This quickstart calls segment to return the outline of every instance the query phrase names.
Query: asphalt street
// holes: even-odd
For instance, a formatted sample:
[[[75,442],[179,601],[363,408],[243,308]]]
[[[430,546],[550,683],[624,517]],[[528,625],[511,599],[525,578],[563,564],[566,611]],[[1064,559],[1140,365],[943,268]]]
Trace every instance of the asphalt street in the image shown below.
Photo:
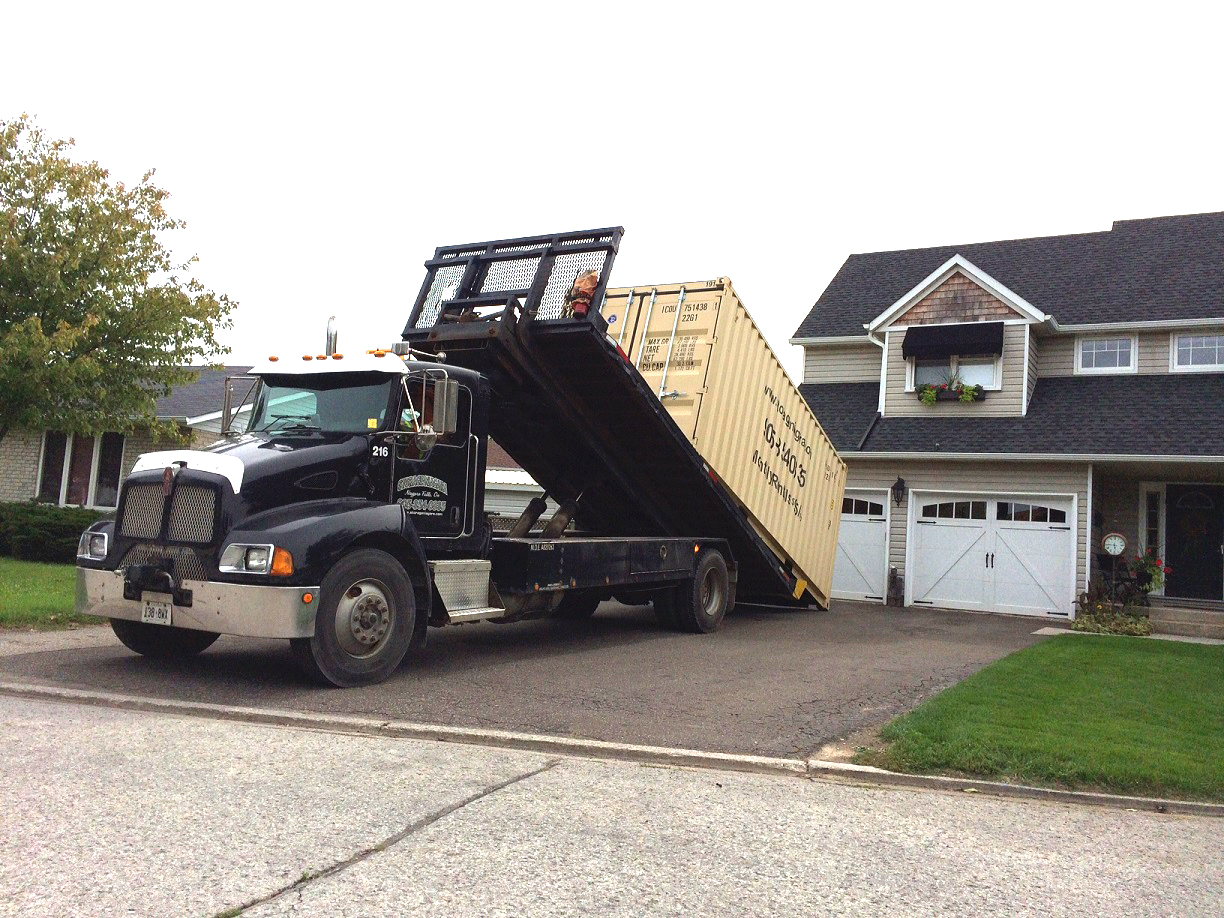
[[[479,623],[431,631],[425,652],[412,656],[387,683],[363,689],[333,690],[307,684],[294,666],[286,643],[224,637],[196,659],[178,663],[153,661],[131,653],[104,627],[0,648],[0,681],[34,683],[158,698],[529,732],[608,741],[771,756],[809,756],[834,740],[889,719],[1009,653],[1040,640],[1029,618],[836,603],[826,612],[739,607],[716,635],[688,635],[659,629],[649,608],[605,603],[594,619],[579,623],[549,620],[503,625]]]
[[[581,915],[1219,915],[1224,907],[1224,870],[1219,819],[815,781],[800,776],[760,775],[577,759],[485,747],[282,728],[0,696],[0,734],[4,763],[0,916],[194,916]]]

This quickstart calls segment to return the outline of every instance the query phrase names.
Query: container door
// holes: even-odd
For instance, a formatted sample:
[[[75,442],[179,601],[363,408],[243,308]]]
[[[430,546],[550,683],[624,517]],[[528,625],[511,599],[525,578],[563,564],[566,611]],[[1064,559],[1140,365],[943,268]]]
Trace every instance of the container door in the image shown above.
[[[713,287],[686,287],[671,285],[665,287],[635,290],[631,298],[626,294],[610,294],[603,313],[609,324],[609,334],[638,369],[681,429],[690,440],[694,439],[704,393],[721,300],[721,290]]]

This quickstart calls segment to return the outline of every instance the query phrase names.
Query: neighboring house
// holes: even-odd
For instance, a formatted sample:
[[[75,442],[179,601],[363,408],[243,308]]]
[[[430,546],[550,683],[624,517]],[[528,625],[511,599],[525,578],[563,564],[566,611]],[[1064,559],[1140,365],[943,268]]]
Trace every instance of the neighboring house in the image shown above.
[[[544,489],[495,441],[489,438],[485,477],[485,512],[490,515],[495,532],[508,530],[519,518],[529,502],[534,498],[544,495]],[[556,510],[555,501],[547,499],[547,508],[540,518],[541,522],[548,520]]]
[[[147,429],[127,435],[111,432],[96,436],[76,435],[53,431],[10,431],[0,443],[0,501],[26,501],[33,499],[61,505],[76,505],[109,510],[116,506],[119,485],[141,453],[169,446],[165,441],[156,443]],[[214,437],[194,423],[202,416],[219,415],[225,377],[246,372],[247,367],[226,367],[221,369],[191,368],[200,375],[195,381],[180,387],[157,401],[157,419],[176,423],[187,442],[197,445],[211,443]]]
[[[1151,547],[1172,569],[1162,589],[1165,596],[1224,601],[1224,213],[1119,221],[1106,231],[850,256],[791,339],[806,349],[803,393],[850,469],[834,581],[834,596],[884,602],[891,588],[908,604],[1073,618],[1075,596],[1112,563],[1102,550],[1103,536],[1116,531],[1126,537],[1128,558]],[[918,387],[953,375],[984,388],[983,400],[919,402]]]

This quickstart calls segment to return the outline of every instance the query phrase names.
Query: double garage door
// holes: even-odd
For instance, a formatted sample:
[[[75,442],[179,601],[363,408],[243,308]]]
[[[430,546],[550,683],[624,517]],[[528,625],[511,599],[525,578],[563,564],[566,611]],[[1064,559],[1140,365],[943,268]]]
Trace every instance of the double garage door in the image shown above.
[[[1072,497],[1017,497],[913,492],[908,530],[906,604],[1035,615],[1070,617],[1075,587],[1075,515]],[[883,514],[855,513],[856,503],[844,504],[834,578],[834,597],[880,600],[884,594],[887,574],[886,548],[888,526]],[[885,495],[867,500],[867,510],[885,509]]]

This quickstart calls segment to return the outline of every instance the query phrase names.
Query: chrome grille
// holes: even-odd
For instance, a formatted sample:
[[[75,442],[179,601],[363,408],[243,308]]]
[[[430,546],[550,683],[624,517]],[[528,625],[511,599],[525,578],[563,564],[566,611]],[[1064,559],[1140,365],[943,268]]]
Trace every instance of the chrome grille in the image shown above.
[[[162,485],[156,485],[133,485],[128,488],[124,506],[123,520],[120,531],[123,536],[135,538],[157,538],[160,533],[164,501]]]
[[[175,489],[172,500],[169,526],[167,536],[170,540],[209,544],[212,540],[216,501],[216,492],[210,488],[193,485],[184,485]]]
[[[170,546],[142,543],[132,547],[125,556],[120,566],[125,567],[143,564],[157,564],[166,558],[173,562],[173,575],[177,581],[188,580],[207,580],[207,569],[203,557],[194,549],[181,546]]]

